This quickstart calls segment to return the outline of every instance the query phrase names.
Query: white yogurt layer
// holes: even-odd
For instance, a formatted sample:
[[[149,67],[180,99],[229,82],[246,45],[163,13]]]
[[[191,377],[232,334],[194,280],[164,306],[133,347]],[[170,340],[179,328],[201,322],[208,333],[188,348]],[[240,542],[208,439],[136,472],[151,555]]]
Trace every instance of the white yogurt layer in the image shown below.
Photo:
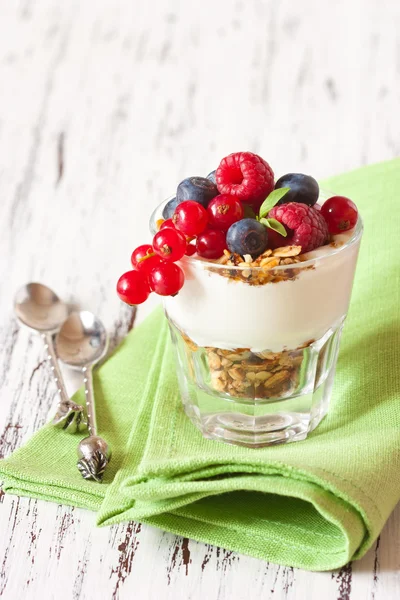
[[[224,349],[249,348],[256,353],[268,349],[278,352],[287,349],[294,349],[312,339],[317,341],[331,328],[336,326],[347,313],[360,241],[360,235],[358,240],[346,247],[339,250],[331,245],[318,248],[305,256],[310,259],[317,259],[312,269],[303,269],[296,279],[254,286],[209,271],[201,260],[182,261],[181,265],[185,272],[185,283],[177,297],[165,297],[165,308],[169,318],[199,346],[210,346]],[[334,241],[346,243],[354,236],[354,230],[333,237]],[[300,263],[296,267],[303,268]]]

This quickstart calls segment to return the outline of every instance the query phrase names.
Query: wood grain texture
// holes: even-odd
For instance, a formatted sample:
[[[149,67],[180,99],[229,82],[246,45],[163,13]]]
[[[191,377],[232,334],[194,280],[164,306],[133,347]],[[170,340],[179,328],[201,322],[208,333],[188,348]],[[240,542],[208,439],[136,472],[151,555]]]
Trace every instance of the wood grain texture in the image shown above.
[[[7,456],[46,421],[56,397],[38,338],[19,329],[11,313],[14,290],[30,279],[46,282],[68,301],[97,312],[109,328],[115,345],[133,325],[134,314],[120,304],[114,292],[116,278],[128,264],[133,245],[146,241],[147,218],[152,207],[174,191],[177,181],[188,175],[208,173],[226,153],[249,148],[270,160],[278,175],[291,170],[309,172],[321,177],[400,154],[399,120],[400,90],[400,3],[375,0],[300,1],[250,0],[187,2],[154,0],[150,3],[118,0],[90,2],[45,0],[0,1],[0,456]],[[6,598],[69,598],[87,600],[94,598],[232,599],[319,600],[384,600],[400,598],[400,510],[394,512],[374,548],[362,560],[333,573],[310,573],[269,564],[133,523],[96,530],[93,513],[0,494],[0,596]],[[69,377],[68,385],[71,392],[80,382]],[[152,309],[151,303],[138,313],[140,319]]]

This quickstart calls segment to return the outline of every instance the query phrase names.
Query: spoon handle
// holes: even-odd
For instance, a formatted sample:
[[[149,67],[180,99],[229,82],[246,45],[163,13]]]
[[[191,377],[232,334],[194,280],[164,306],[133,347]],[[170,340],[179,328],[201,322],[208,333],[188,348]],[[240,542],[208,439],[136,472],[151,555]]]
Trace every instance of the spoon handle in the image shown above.
[[[53,341],[52,334],[48,333],[43,333],[42,336],[45,346],[46,353],[46,357],[50,364],[54,379],[57,385],[57,388],[60,398],[59,404],[69,404],[69,398],[66,389],[61,371],[58,362],[54,347]]]
[[[87,417],[89,434],[92,436],[97,436],[97,424],[95,407],[94,398],[93,379],[92,372],[92,366],[91,365],[82,368],[84,379],[85,395],[87,410]]]

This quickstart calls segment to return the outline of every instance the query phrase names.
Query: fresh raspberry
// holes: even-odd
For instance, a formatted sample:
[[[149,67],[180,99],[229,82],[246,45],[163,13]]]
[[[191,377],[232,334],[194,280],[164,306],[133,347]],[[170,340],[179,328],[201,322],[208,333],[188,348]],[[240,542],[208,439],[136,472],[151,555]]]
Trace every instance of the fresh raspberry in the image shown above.
[[[329,238],[328,228],[325,220],[320,212],[312,207],[301,203],[293,202],[276,206],[268,213],[268,218],[274,218],[284,225],[288,233],[286,238],[282,237],[282,245],[296,245],[302,247],[302,252],[307,252],[325,244]]]
[[[219,193],[235,196],[240,200],[244,202],[257,203],[264,200],[274,188],[274,175],[272,170],[268,163],[259,156],[250,152],[240,152],[231,154],[227,157],[223,158],[216,172],[216,180]]]

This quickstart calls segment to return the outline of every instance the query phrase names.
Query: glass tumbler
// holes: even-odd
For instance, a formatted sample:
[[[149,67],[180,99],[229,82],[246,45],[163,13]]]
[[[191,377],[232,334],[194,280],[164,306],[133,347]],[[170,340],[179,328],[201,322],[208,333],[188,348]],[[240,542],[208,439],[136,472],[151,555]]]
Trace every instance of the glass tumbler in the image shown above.
[[[234,266],[185,256],[179,263],[185,273],[185,283],[178,295],[164,298],[164,309],[169,323],[176,359],[179,385],[185,413],[206,438],[249,447],[259,447],[302,440],[317,426],[328,411],[342,330],[348,309],[362,231],[361,218],[353,230],[335,237],[335,241],[322,252],[307,253],[305,261],[293,262],[293,257],[271,257],[262,266],[252,267],[245,264]],[[155,234],[157,218],[162,214],[163,203],[152,216],[150,226]]]

